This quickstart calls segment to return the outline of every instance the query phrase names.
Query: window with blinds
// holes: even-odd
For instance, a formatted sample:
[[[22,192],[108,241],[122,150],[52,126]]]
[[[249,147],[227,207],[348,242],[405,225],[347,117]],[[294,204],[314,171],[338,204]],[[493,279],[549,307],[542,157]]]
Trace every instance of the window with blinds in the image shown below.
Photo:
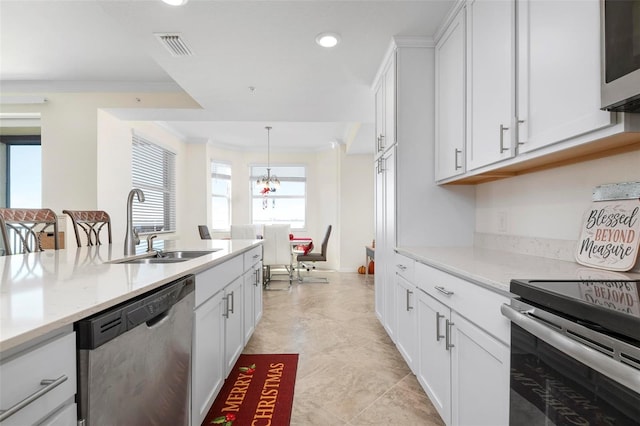
[[[140,188],[145,194],[145,202],[139,202],[135,198],[133,205],[133,226],[142,234],[169,232],[174,232],[176,228],[176,154],[134,133],[132,144],[132,184],[134,188]]]
[[[230,230],[231,214],[231,165],[219,162],[211,162],[211,180],[212,202],[212,221],[213,229],[217,231],[226,231]]]

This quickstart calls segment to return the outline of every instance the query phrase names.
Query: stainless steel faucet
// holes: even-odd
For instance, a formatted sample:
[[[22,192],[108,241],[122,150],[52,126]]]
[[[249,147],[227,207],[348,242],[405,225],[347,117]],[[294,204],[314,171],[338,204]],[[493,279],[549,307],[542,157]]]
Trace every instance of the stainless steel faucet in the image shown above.
[[[128,193],[127,204],[127,216],[126,233],[124,243],[124,255],[130,255],[135,254],[135,247],[140,241],[137,230],[134,229],[133,225],[132,212],[132,208],[134,195],[137,196],[139,202],[144,202],[145,198],[144,193],[139,189],[133,189]]]

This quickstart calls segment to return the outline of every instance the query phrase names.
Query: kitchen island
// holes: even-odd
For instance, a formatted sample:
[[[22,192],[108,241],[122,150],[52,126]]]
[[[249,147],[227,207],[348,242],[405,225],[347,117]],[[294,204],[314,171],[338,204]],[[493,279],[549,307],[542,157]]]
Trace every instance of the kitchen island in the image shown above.
[[[122,322],[104,311],[113,307],[117,313],[125,301],[134,300],[133,304],[149,299],[156,288],[164,294],[156,303],[162,303],[168,296],[166,284],[182,279],[196,282],[194,295],[185,305],[191,314],[180,308],[183,326],[193,330],[193,334],[182,331],[184,342],[170,351],[174,355],[179,352],[188,366],[185,374],[177,376],[173,373],[174,363],[168,363],[160,377],[177,377],[181,379],[171,383],[175,402],[170,404],[171,412],[182,419],[178,424],[199,424],[210,407],[225,378],[251,336],[262,314],[262,249],[260,240],[196,240],[192,241],[156,241],[150,254],[142,244],[137,247],[134,255],[125,256],[122,246],[105,245],[0,257],[1,292],[0,365],[0,407],[9,409],[0,413],[0,421],[6,425],[41,424],[75,425],[79,421],[97,420],[93,408],[90,415],[88,408],[100,405],[86,401],[112,400],[92,385],[82,385],[91,377],[98,380],[117,380],[103,390],[126,385],[133,376],[142,381],[132,386],[140,386],[151,374],[132,376],[129,369],[146,371],[147,361],[135,365],[114,361],[121,355],[128,359],[134,344],[121,349],[127,353],[113,352],[105,359],[113,359],[108,378],[101,373],[86,374],[91,346],[75,346],[84,332],[77,328],[78,321],[100,313],[106,331],[118,326],[118,333],[132,333],[136,314]],[[168,334],[177,323],[177,314],[158,313],[160,320],[136,330],[161,330],[155,325],[168,324]],[[126,419],[149,414],[132,398],[128,398],[134,404],[122,411]],[[162,343],[157,347],[148,342],[149,356],[163,357]],[[178,340],[162,334],[152,340],[159,341],[166,337],[175,345]],[[102,412],[113,410],[114,406],[104,406]],[[190,382],[191,391],[184,390],[184,384]],[[151,368],[162,368],[158,363],[150,363]],[[148,392],[156,392],[153,388],[144,389]],[[122,332],[121,324],[128,324]]]
[[[216,266],[261,244],[261,240],[210,240],[172,241],[157,241],[153,247],[165,250],[218,250],[184,262],[156,264],[141,264],[109,263],[126,257],[121,244],[106,245],[58,250],[48,250],[37,253],[0,257],[0,351],[4,354],[10,349],[62,327],[154,289],[188,274],[196,274]],[[145,254],[144,242],[138,246],[137,254]]]

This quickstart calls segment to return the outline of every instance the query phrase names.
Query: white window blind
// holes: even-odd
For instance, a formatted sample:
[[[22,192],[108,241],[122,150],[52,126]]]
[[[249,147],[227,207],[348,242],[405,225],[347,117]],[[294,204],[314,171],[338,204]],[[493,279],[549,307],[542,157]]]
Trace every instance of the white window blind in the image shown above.
[[[172,232],[176,230],[176,178],[175,153],[168,150],[134,133],[132,145],[132,184],[134,188],[140,188],[145,194],[145,202],[139,202],[135,198],[133,205],[133,225],[140,234],[164,232]]]
[[[215,162],[211,162],[211,176],[212,206],[212,222],[214,230],[222,231],[226,231],[230,230],[231,214],[231,165],[225,163]]]

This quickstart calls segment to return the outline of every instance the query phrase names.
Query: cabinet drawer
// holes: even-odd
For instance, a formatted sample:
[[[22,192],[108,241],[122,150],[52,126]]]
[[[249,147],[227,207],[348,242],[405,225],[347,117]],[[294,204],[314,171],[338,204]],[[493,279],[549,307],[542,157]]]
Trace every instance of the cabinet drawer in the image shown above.
[[[500,306],[504,303],[509,303],[509,298],[482,287],[421,263],[416,263],[415,282],[416,286],[446,305],[481,328],[493,335],[507,345],[510,340],[510,323],[500,312]]]
[[[215,266],[196,275],[195,302],[196,307],[224,288],[228,284],[238,277],[242,275],[244,271],[244,259],[242,255],[239,255],[219,265]]]
[[[76,358],[75,333],[73,332],[18,354],[0,365],[0,409],[7,410],[39,391],[50,389],[2,422],[2,426],[35,424],[42,421],[57,410],[64,404],[73,399],[76,392]],[[43,381],[54,381],[58,383],[42,384]]]
[[[404,278],[409,282],[414,283],[414,277],[415,261],[407,257],[396,253],[395,255],[393,267],[396,273]]]
[[[248,270],[262,259],[262,245],[254,248],[244,253],[244,271]]]

